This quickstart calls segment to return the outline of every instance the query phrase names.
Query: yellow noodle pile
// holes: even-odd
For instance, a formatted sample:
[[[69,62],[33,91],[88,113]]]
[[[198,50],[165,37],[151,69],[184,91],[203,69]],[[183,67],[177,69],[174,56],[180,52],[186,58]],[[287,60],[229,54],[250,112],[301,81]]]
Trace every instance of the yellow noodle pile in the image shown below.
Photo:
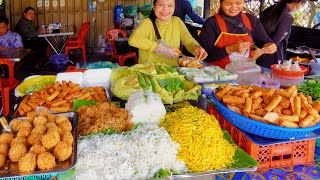
[[[218,121],[216,120],[214,116],[208,114],[203,110],[191,106],[178,109],[174,112],[166,114],[166,120],[161,123],[161,126],[165,127],[169,134],[171,135],[172,139],[180,144],[180,150],[179,148],[178,158],[184,161],[189,169],[194,172],[208,171],[223,168],[225,168],[233,162],[233,157],[236,150],[236,146],[231,144],[223,137],[223,133]]]

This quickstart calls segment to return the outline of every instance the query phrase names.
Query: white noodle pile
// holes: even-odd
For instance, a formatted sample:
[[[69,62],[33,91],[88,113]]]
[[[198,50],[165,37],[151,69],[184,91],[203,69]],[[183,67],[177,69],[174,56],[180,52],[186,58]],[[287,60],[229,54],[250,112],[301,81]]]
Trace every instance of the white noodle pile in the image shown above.
[[[152,178],[159,169],[164,168],[168,168],[178,170],[184,173],[187,169],[184,162],[176,159],[179,148],[179,144],[172,141],[170,136],[165,129],[154,125],[144,125],[139,127],[129,134],[125,135],[120,134],[104,135],[99,135],[79,141],[78,152],[78,158],[76,166],[76,179],[78,180],[127,179]]]

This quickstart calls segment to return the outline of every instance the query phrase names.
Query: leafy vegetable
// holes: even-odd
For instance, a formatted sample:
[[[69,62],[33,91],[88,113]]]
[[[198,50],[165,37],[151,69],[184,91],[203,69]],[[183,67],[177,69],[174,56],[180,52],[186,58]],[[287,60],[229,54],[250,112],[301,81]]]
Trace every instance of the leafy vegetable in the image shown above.
[[[299,85],[298,88],[299,91],[304,93],[304,95],[309,96],[311,96],[314,102],[316,102],[320,100],[320,82],[318,82],[314,80],[310,80],[306,82],[303,82],[305,83]]]

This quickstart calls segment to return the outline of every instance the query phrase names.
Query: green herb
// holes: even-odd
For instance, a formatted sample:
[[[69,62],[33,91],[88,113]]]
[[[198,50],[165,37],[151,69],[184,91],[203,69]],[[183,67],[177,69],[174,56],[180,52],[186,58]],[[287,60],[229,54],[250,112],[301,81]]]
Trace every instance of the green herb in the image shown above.
[[[320,82],[318,82],[314,80],[310,80],[308,81],[303,83],[298,86],[298,90],[304,94],[306,96],[311,96],[313,101],[316,102],[320,100]]]

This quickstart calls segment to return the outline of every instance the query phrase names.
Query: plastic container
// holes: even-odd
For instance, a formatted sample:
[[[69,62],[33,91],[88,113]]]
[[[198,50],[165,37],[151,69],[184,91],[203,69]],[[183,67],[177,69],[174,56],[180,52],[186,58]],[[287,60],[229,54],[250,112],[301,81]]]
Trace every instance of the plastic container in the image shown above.
[[[53,54],[55,55],[51,55],[49,59],[49,63],[51,64],[54,71],[57,72],[62,72],[66,70],[68,61],[68,56],[66,56],[63,54]]]
[[[227,130],[236,144],[240,147],[245,151],[259,163],[258,170],[267,169],[281,167],[297,165],[310,163],[314,161],[316,139],[304,140],[292,142],[289,141],[284,143],[276,144],[272,144],[264,146],[256,144],[250,140],[247,136],[225,119],[212,105],[208,105],[208,113],[214,115],[220,123],[221,127]]]
[[[83,87],[82,78],[83,80],[83,73],[81,72],[68,72],[64,73],[58,73],[56,77],[56,82],[58,82],[62,83],[63,80],[69,82],[67,81],[71,81],[76,84],[80,84],[81,87]]]
[[[320,123],[317,124],[313,126],[304,128],[290,128],[274,125],[268,124],[251,119],[241,115],[231,110],[218,101],[218,100],[213,93],[211,97],[219,112],[228,120],[228,121],[238,128],[249,133],[267,138],[276,139],[282,139],[287,140],[304,138],[306,137],[314,131],[320,128]]]
[[[257,64],[256,66],[256,62],[253,58],[239,57],[231,57],[231,61],[230,63],[226,65],[225,70],[230,71],[228,72],[234,73],[238,75],[238,79],[236,81],[238,84],[243,85],[259,84],[260,77],[261,73],[261,69]]]
[[[273,64],[271,67],[272,71],[272,78],[275,80],[280,82],[280,86],[283,87],[288,87],[292,85],[298,85],[302,83],[303,83],[304,78],[304,74],[307,70],[307,68],[303,66],[300,66],[301,70],[302,71],[287,71],[280,69],[278,69],[276,68],[277,64]]]
[[[107,89],[111,88],[110,87],[111,77],[112,70],[109,68],[103,68],[101,69],[92,69],[88,70],[83,73],[83,81],[84,87],[88,87],[99,86],[104,87]]]
[[[265,78],[261,78],[260,81],[260,86],[263,88],[268,88],[273,87],[277,89],[281,88],[280,87],[280,82],[275,80]]]

